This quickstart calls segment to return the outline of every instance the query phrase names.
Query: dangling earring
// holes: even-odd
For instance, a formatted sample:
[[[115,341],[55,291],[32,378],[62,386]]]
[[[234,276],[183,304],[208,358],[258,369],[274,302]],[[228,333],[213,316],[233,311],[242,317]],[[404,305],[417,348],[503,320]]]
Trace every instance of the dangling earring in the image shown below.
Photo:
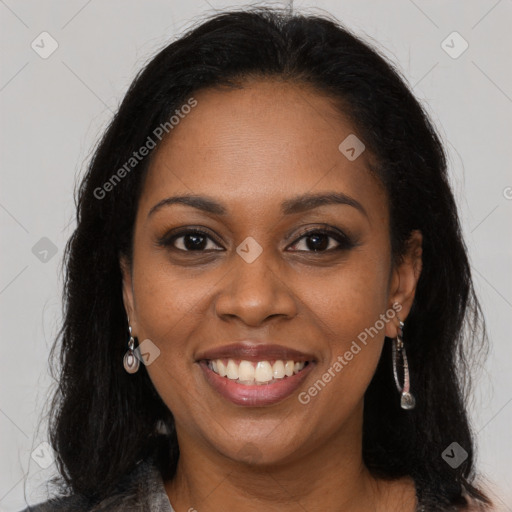
[[[395,382],[398,390],[401,394],[401,408],[408,410],[413,409],[416,403],[414,396],[410,391],[410,384],[408,364],[405,348],[402,337],[403,337],[403,331],[404,323],[397,317],[399,322],[399,326],[396,338],[393,339],[392,350],[393,370]],[[403,371],[403,386],[400,385],[397,372],[398,362],[399,357],[402,361]]]
[[[131,325],[129,328],[130,338],[128,342],[128,349],[124,356],[123,360],[123,364],[126,371],[131,374],[135,373],[138,371],[140,363],[139,359],[135,356],[134,349],[134,339],[131,333],[132,331]]]

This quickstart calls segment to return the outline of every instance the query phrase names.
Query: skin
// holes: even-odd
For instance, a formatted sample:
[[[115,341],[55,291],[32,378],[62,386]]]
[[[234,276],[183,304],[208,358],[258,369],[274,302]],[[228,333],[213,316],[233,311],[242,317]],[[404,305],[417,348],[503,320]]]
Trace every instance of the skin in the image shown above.
[[[121,257],[124,304],[135,336],[153,341],[161,355],[146,367],[154,386],[174,416],[181,454],[175,478],[164,485],[175,510],[222,511],[414,511],[416,503],[414,483],[408,478],[389,482],[373,478],[361,461],[363,396],[375,371],[386,337],[396,337],[398,319],[387,321],[383,329],[307,404],[300,404],[296,394],[309,388],[356,339],[396,302],[401,303],[400,319],[406,322],[421,270],[421,234],[414,231],[402,263],[393,267],[390,252],[388,201],[385,191],[368,169],[371,156],[368,149],[351,162],[337,148],[356,129],[332,106],[330,99],[305,86],[279,81],[252,80],[238,89],[207,89],[194,94],[198,103],[154,153],[138,206],[132,267]],[[316,365],[298,391],[279,403],[263,407],[240,407],[226,400],[208,385],[195,359],[199,352],[248,338],[282,345],[315,355]],[[360,202],[366,214],[349,205],[327,205],[291,215],[282,215],[281,202],[304,193],[341,192]],[[226,216],[210,214],[181,203],[163,207],[148,217],[149,210],[163,198],[180,194],[207,195],[226,206]],[[167,247],[157,246],[157,240],[173,229],[199,226],[213,236],[205,241],[203,252],[187,251],[183,235]],[[339,228],[358,242],[355,247],[339,251],[330,250],[340,244],[334,238],[321,237],[319,252],[313,252],[314,242],[302,232],[324,227]],[[236,253],[236,248],[249,235],[264,249],[250,265]]]

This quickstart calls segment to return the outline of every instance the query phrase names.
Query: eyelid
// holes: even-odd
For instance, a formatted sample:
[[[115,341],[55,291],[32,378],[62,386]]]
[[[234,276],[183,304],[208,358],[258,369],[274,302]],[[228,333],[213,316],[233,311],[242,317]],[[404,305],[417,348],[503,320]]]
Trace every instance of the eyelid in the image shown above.
[[[299,230],[299,233],[294,235],[295,240],[311,233],[322,232],[327,233],[331,233],[336,234],[341,237],[350,238],[350,236],[345,233],[340,229],[330,225],[326,224],[319,224],[312,227],[309,226]],[[288,235],[288,238],[291,238],[291,235]]]

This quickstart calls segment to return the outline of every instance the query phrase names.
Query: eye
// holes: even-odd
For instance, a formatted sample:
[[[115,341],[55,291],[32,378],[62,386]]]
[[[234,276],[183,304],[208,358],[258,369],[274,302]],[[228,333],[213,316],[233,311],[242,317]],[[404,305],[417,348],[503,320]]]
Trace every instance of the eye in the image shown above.
[[[330,252],[350,249],[356,245],[350,238],[342,232],[332,230],[315,228],[304,233],[289,247],[293,250],[300,252],[310,252],[315,253]],[[184,252],[191,252],[224,251],[209,233],[198,229],[188,229],[176,233],[166,234],[156,242],[160,246],[169,247],[174,250]]]
[[[188,230],[170,235],[172,236],[167,235],[158,241],[158,245],[164,246],[166,247],[171,246],[172,249],[185,252],[201,252],[211,250],[224,250],[222,249],[215,249],[218,245],[208,233],[200,230]],[[210,245],[209,242],[213,242]]]
[[[348,236],[341,232],[324,229],[315,229],[307,232],[300,237],[297,241],[293,243],[291,247],[300,252],[312,252],[316,253],[321,252],[329,252],[339,250],[346,250],[351,248],[355,245]],[[301,246],[306,248],[297,249],[297,246]]]

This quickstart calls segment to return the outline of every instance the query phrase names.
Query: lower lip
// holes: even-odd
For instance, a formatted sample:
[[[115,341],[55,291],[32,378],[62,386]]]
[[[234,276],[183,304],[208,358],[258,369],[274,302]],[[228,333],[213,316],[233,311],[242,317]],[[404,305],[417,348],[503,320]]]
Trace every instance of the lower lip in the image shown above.
[[[292,394],[298,388],[314,366],[314,363],[310,362],[300,372],[289,377],[285,377],[271,384],[251,385],[245,385],[239,384],[235,381],[219,375],[209,368],[206,361],[201,361],[199,364],[208,382],[218,393],[231,402],[237,405],[254,407],[270,405],[280,402]]]

